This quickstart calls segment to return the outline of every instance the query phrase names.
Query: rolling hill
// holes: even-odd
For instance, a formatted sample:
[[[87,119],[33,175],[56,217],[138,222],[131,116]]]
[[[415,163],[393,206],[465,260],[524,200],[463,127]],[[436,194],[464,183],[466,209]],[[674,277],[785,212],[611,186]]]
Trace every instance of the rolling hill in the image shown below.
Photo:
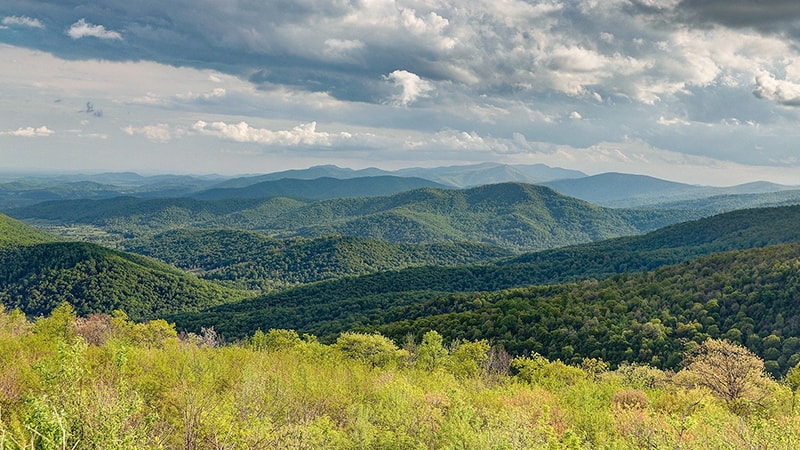
[[[7,309],[18,308],[28,315],[36,316],[46,314],[63,301],[71,303],[79,314],[84,315],[97,312],[109,313],[117,309],[123,310],[133,319],[156,318],[171,312],[195,310],[245,298],[247,293],[221,287],[149,258],[108,249],[94,244],[74,242],[49,242],[0,248],[0,300]]]
[[[470,302],[479,298],[479,292],[592,279],[604,279],[618,273],[638,273],[721,251],[759,247],[771,244],[800,242],[800,231],[795,225],[800,218],[800,206],[739,211],[676,225],[641,236],[623,238],[520,256],[499,263],[450,267],[420,267],[328,281],[298,287],[288,291],[213,308],[207,311],[171,317],[181,327],[192,329],[211,326],[231,337],[253,332],[257,329],[290,328],[323,336],[331,336],[354,327],[378,326],[387,323],[411,318],[410,311],[417,306],[449,298],[449,293],[464,301],[453,308],[471,308]],[[422,317],[428,313],[440,314],[440,310],[422,307],[415,317]]]
[[[365,199],[337,199],[315,202],[288,212],[267,226],[273,231],[311,236],[337,234],[408,243],[452,241],[457,242],[469,241],[485,243],[517,251],[543,249],[649,231],[684,218],[674,212],[663,214],[655,211],[612,210],[560,195],[548,188],[520,183],[505,183],[460,190],[419,189],[390,196]]]
[[[207,201],[192,199],[151,199],[123,198],[97,201],[85,200],[46,203],[12,210],[12,215],[27,220],[45,220],[66,225],[79,223],[101,227],[118,233],[138,235],[178,228],[233,228],[261,231],[285,237],[297,236],[314,237],[329,235],[342,235],[384,240],[395,243],[474,242],[501,247],[515,251],[538,250],[645,232],[673,223],[697,217],[691,213],[607,209],[561,195],[546,187],[517,183],[505,183],[460,190],[424,188],[381,197],[341,198],[309,202],[278,197],[266,200],[238,199]]]
[[[301,238],[275,239],[260,233],[237,230],[175,230],[125,243],[126,249],[135,253],[153,257],[194,273],[203,278],[242,288],[266,291],[309,282],[423,265],[447,265],[468,264],[499,259],[511,255],[508,251],[486,245],[467,243],[395,244],[382,241],[350,237],[332,236],[311,239]]]
[[[0,248],[10,246],[29,245],[54,241],[56,238],[35,228],[0,213]]]
[[[599,358],[613,365],[624,363],[640,363],[675,370],[685,353],[708,337],[721,338],[746,346],[765,360],[765,367],[777,377],[800,362],[800,313],[797,309],[797,301],[800,296],[800,244],[784,244],[758,249],[720,253],[646,273],[619,275],[606,280],[518,289],[466,297],[452,296],[435,298],[421,304],[398,308],[388,317],[406,317],[395,322],[365,328],[361,331],[376,331],[396,339],[402,339],[410,334],[417,336],[431,329],[440,330],[449,339],[488,339],[515,354],[536,352],[550,359],[559,359],[575,364],[588,357]]]

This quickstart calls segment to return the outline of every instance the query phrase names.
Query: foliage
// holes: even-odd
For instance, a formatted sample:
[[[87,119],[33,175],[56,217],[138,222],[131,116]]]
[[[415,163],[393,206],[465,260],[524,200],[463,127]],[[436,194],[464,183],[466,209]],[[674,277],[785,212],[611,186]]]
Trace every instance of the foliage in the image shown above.
[[[11,246],[27,245],[50,242],[56,239],[54,237],[35,228],[13,219],[3,214],[0,214],[0,248]]]
[[[345,355],[369,364],[373,367],[384,367],[397,363],[405,358],[408,352],[399,350],[393,342],[385,337],[378,334],[371,335],[355,333],[342,333],[336,341],[336,347]]]
[[[800,298],[800,245],[782,245],[747,251],[723,253],[647,273],[616,276],[606,280],[508,290],[467,297],[438,297],[418,305],[411,305],[391,315],[400,319],[363,329],[378,331],[396,339],[411,334],[419,335],[430,329],[443,330],[445,339],[487,339],[517,355],[532,352],[577,365],[584,358],[602,358],[614,367],[622,363],[641,363],[663,368],[677,368],[684,353],[709,337],[732,339],[764,358],[766,371],[778,376],[800,361],[800,329],[796,320],[795,299]]]
[[[96,312],[109,313],[116,309],[124,309],[135,319],[150,318],[178,311],[196,309],[245,298],[248,294],[219,286],[148,258],[112,250],[92,244],[72,242],[56,242],[33,245],[8,247],[0,250],[0,300],[8,309],[18,308],[32,316],[47,314],[63,301],[70,302],[81,316]]]
[[[796,275],[800,262],[800,245],[776,245],[754,250],[726,252],[645,273],[618,275],[607,279],[488,292],[450,293],[434,290],[412,290],[422,285],[442,289],[476,289],[483,283],[492,283],[486,272],[464,268],[413,270],[377,274],[308,285],[279,294],[211,309],[207,312],[169,316],[182,330],[213,326],[229,337],[241,337],[241,333],[284,326],[320,336],[329,343],[342,331],[379,332],[400,341],[410,333],[418,339],[429,330],[441,330],[445,341],[487,339],[492,345],[499,344],[516,356],[533,352],[577,366],[585,358],[600,358],[615,367],[623,363],[640,363],[667,369],[677,368],[685,352],[708,337],[733,339],[766,360],[766,371],[777,376],[800,362],[800,330],[793,299],[800,298],[800,278]]]
[[[493,260],[511,254],[501,249],[482,244],[461,243],[396,244],[375,240],[341,236],[332,236],[309,239],[305,238],[276,239],[260,233],[237,230],[173,230],[155,236],[133,240],[126,244],[126,249],[135,253],[153,257],[192,272],[203,278],[233,286],[264,291],[328,279],[399,269],[412,266],[430,265],[447,266]]]
[[[476,295],[452,294],[444,298],[436,292],[465,292],[490,291],[541,284],[555,284],[570,281],[606,278],[617,273],[639,272],[689,260],[695,257],[725,250],[756,248],[771,244],[800,241],[800,229],[794,225],[800,218],[800,207],[785,207],[736,212],[671,227],[644,235],[525,255],[495,264],[449,267],[416,267],[324,282],[297,288],[290,291],[191,316],[171,317],[182,329],[214,325],[230,337],[241,333],[252,333],[255,329],[287,326],[323,336],[354,328],[447,312],[462,311],[476,301]],[[724,332],[735,333],[742,330],[734,327]],[[472,339],[480,337],[475,334],[466,337]]]
[[[398,449],[459,448],[719,448],[720,442],[732,448],[796,448],[800,443],[800,419],[785,402],[785,393],[778,388],[768,391],[771,407],[755,415],[739,416],[728,409],[725,401],[669,377],[657,386],[631,387],[623,381],[628,376],[611,370],[594,377],[583,369],[537,355],[515,359],[516,375],[465,371],[453,358],[485,360],[485,341],[462,341],[446,350],[432,332],[426,342],[444,356],[443,364],[431,372],[415,365],[422,343],[412,345],[409,358],[386,365],[373,363],[371,348],[397,349],[384,336],[347,333],[338,344],[325,345],[282,329],[259,334],[291,341],[291,346],[257,347],[250,342],[213,348],[173,337],[156,346],[130,338],[132,330],[151,323],[131,324],[122,313],[90,319],[109,327],[106,340],[90,343],[78,332],[80,319],[64,304],[55,315],[24,326],[25,318],[17,313],[0,311],[0,449],[153,449],[168,448],[203,449],[320,448],[343,449],[376,448]],[[67,336],[59,327],[43,326],[45,320],[77,331]]]

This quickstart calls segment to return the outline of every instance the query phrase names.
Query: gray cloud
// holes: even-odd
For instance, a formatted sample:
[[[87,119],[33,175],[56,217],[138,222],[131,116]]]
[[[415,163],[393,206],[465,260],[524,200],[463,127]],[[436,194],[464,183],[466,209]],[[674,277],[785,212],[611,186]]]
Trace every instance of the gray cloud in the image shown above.
[[[677,8],[688,20],[712,22],[732,27],[752,27],[767,29],[788,25],[800,19],[800,3],[794,0],[682,0]]]
[[[0,6],[5,31],[0,33],[0,43],[37,49],[95,68],[97,77],[87,75],[80,85],[92,87],[73,100],[76,108],[92,97],[107,111],[106,120],[91,120],[92,132],[133,139],[186,144],[197,142],[246,147],[277,146],[334,152],[346,148],[368,148],[376,161],[399,147],[429,154],[495,158],[561,148],[591,149],[599,142],[644,142],[658,148],[695,155],[711,152],[715,158],[752,162],[787,161],[784,135],[800,111],[790,107],[800,103],[800,53],[789,36],[800,14],[794,1],[696,0],[509,0],[504,2],[455,0],[314,1],[222,2],[215,0],[37,0],[12,0]],[[148,79],[120,79],[124,97],[112,79],[102,77],[100,61],[158,62],[174,69],[193,67],[192,77],[211,69],[227,81],[206,84],[195,77],[192,87],[170,80],[169,88],[155,89],[172,76],[169,70],[148,65]],[[107,94],[95,96],[95,80],[100,80]],[[126,78],[126,70],[117,67],[112,76]],[[101,128],[122,117],[131,121]],[[27,123],[56,123],[32,117]]]

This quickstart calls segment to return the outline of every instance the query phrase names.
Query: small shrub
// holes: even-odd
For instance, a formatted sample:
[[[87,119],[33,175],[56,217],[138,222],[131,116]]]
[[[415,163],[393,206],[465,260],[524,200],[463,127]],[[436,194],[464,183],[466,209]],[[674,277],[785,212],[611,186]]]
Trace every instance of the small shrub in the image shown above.
[[[626,389],[628,390],[619,391],[614,394],[611,400],[612,406],[622,409],[645,409],[648,405],[648,399],[646,395],[643,391],[635,389]]]

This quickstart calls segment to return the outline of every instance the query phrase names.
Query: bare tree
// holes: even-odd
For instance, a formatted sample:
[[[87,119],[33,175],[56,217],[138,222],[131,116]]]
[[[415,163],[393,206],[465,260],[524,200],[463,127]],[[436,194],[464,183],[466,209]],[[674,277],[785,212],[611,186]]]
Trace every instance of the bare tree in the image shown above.
[[[768,378],[764,370],[764,363],[760,358],[744,347],[737,345],[725,340],[707,339],[693,354],[689,356],[687,369],[689,373],[693,375],[698,385],[708,388],[718,397],[725,401],[729,408],[738,412],[743,412],[746,403],[758,405],[764,397],[763,387]]]

